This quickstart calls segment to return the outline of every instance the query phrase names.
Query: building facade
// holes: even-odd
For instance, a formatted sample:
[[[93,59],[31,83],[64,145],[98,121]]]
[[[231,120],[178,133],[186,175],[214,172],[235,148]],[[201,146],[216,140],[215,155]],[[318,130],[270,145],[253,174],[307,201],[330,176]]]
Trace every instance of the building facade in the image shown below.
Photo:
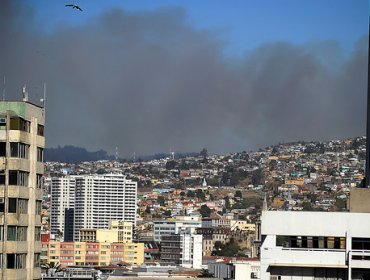
[[[195,229],[200,227],[202,226],[202,222],[200,217],[196,216],[179,216],[174,219],[162,220],[157,220],[153,222],[154,234],[154,241],[161,241],[163,235],[164,236],[175,234],[179,234],[182,229],[189,229],[193,232],[195,232]]]
[[[202,235],[194,234],[189,230],[181,230],[179,234],[166,235],[162,236],[160,254],[161,261],[172,264],[178,265],[187,268],[191,268],[200,269],[202,266]]]
[[[70,237],[69,231],[65,231],[65,224],[66,217],[69,222],[68,225],[73,224],[74,223],[73,219],[74,215],[70,216],[71,211],[73,211],[75,202],[75,188],[76,182],[74,176],[66,176],[62,177],[55,177],[51,178],[50,182],[51,190],[51,203],[50,228],[51,234],[58,235],[64,240],[68,240],[70,238],[65,238],[66,236]]]
[[[109,229],[80,229],[80,242],[109,242],[130,243],[133,241],[133,223],[125,221],[111,220],[109,223]]]
[[[328,212],[295,212],[273,211],[262,211],[262,219],[261,238],[262,242],[260,251],[261,255],[261,279],[274,279],[279,280],[294,279],[369,279],[370,275],[370,213]]]
[[[134,266],[140,266],[144,261],[144,243],[129,243],[107,242],[70,242],[51,241],[42,243],[47,252],[46,261],[51,264],[56,263],[60,263],[63,267],[79,265],[86,266],[103,266],[121,264],[128,264]]]
[[[109,225],[109,220],[120,220],[129,221],[136,225],[137,193],[137,183],[131,180],[126,179],[125,175],[117,174],[106,174],[102,175],[92,175],[76,176],[75,211],[75,240],[79,240],[79,230],[84,228],[107,229]]]
[[[101,175],[73,175],[56,178],[52,178],[51,183],[51,233],[55,235],[61,235],[60,240],[65,240],[72,241],[70,237],[73,231],[73,241],[78,241],[80,229],[90,228],[99,229],[109,229],[109,220],[118,220],[132,223],[134,227],[136,223],[137,195],[137,183],[127,179],[123,174],[105,174]],[[68,237],[67,239],[62,237]]]
[[[23,102],[0,101],[0,242],[0,279],[41,279],[40,263],[41,243],[41,224],[42,178],[44,172],[43,155],[45,142],[44,135],[44,109],[31,103],[25,98]]]

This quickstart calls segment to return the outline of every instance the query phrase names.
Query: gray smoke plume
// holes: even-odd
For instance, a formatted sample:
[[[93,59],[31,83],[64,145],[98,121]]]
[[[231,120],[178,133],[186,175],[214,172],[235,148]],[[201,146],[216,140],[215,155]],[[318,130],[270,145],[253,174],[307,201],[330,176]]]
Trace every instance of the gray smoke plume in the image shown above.
[[[344,56],[336,41],[319,42],[315,45],[298,46],[282,42],[263,45],[236,61],[225,57],[223,41],[211,31],[195,29],[187,24],[186,12],[178,7],[145,12],[128,12],[117,9],[91,19],[79,26],[62,25],[47,33],[34,18],[32,9],[17,1],[0,1],[0,75],[7,75],[6,97],[20,99],[20,90],[24,83],[35,100],[42,97],[42,85],[45,80],[48,88],[47,105],[47,146],[52,147],[57,145],[71,144],[94,150],[102,148],[112,153],[117,145],[121,156],[172,151],[197,151],[206,146],[209,151],[219,153],[254,149],[283,141],[336,139],[365,134],[367,70],[367,40],[362,38],[349,56]]]

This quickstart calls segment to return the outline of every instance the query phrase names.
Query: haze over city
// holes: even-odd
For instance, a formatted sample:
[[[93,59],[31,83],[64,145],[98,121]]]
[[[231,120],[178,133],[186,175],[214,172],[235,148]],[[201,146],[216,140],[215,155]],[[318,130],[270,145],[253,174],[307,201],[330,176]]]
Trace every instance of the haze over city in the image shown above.
[[[0,1],[0,75],[6,77],[5,99],[20,99],[22,86],[26,85],[32,101],[37,102],[43,95],[43,83],[47,82],[46,125],[47,147],[70,144],[93,150],[105,149],[113,153],[118,146],[120,155],[149,154],[172,150],[182,152],[199,150],[206,146],[211,154],[254,149],[284,141],[334,139],[365,135],[368,37],[368,1],[201,1],[77,1],[83,11],[65,8],[66,1],[33,0],[29,1]]]

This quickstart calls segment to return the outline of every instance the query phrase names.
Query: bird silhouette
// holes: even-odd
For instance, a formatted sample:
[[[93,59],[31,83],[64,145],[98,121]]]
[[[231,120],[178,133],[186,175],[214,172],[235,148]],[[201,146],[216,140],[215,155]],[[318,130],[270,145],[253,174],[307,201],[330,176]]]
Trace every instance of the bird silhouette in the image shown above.
[[[71,9],[76,9],[82,11],[82,9],[77,5],[71,4],[67,4],[64,6],[69,7],[73,8]]]

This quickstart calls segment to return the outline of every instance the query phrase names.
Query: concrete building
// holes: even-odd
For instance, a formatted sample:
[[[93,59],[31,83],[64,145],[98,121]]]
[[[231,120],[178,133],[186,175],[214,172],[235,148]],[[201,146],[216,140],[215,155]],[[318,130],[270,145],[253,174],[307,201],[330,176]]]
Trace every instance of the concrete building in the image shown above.
[[[202,222],[200,217],[198,216],[179,216],[174,219],[164,220],[158,220],[153,222],[154,224],[154,241],[161,241],[162,236],[177,234],[183,229],[189,229],[193,232],[195,232],[195,229],[200,227],[202,226]]]
[[[329,212],[298,212],[262,211],[262,220],[261,269],[261,279],[278,279],[282,280],[289,279],[369,279],[370,275],[370,213]]]
[[[134,266],[140,266],[144,261],[144,244],[142,243],[93,242],[71,242],[49,241],[42,244],[47,248],[47,262],[52,264],[55,263],[60,263],[63,267],[76,265],[89,266],[104,266],[116,264],[123,264],[125,263]]]
[[[127,243],[131,243],[133,240],[133,223],[131,222],[113,220],[109,222],[109,229],[80,229],[80,242],[107,242],[114,243],[112,242]]]
[[[106,229],[108,228],[110,220],[120,220],[129,221],[136,225],[137,193],[137,183],[127,179],[124,175],[118,174],[106,174],[104,175],[92,175],[76,176],[75,213],[75,240],[79,240],[79,230],[83,228]]]
[[[109,220],[118,220],[132,223],[134,227],[136,222],[137,196],[137,183],[127,179],[124,175],[118,174],[106,174],[102,175],[74,175],[55,178],[51,178],[51,233],[55,235],[62,235],[61,241],[65,236],[64,241],[71,241],[71,232],[73,232],[73,240],[79,240],[79,233],[80,229],[90,228],[99,229],[109,229]]]
[[[200,269],[202,266],[202,235],[192,233],[191,229],[186,230],[181,230],[179,234],[166,235],[162,236],[161,245],[161,261],[168,263],[172,263],[187,268],[191,268]]]
[[[44,109],[28,102],[26,95],[23,102],[0,101],[0,242],[0,279],[41,279],[40,263],[41,243],[41,225],[42,177],[44,172],[43,155],[45,142],[44,135]]]
[[[260,279],[260,260],[250,260],[246,261],[234,260],[226,261],[210,263],[208,265],[208,271],[214,275],[214,277],[218,278],[234,280],[245,280]]]
[[[50,179],[51,193],[51,203],[50,228],[51,234],[58,235],[62,235],[62,240],[69,241],[74,241],[70,239],[70,231],[65,231],[65,225],[74,225],[74,214],[70,211],[74,212],[75,198],[75,191],[76,181],[74,176],[65,176],[63,177],[54,177]],[[67,218],[68,223],[64,223]],[[73,228],[71,231],[73,232]]]
[[[212,252],[214,249],[215,243],[218,241],[224,244],[225,243],[229,241],[230,235],[230,228],[220,228],[222,227],[207,228],[201,227],[203,228],[198,228],[196,229],[196,233],[202,235],[203,239],[203,255],[206,256],[211,256]]]
[[[110,222],[109,220],[109,229],[118,231],[118,242],[123,243],[131,242],[133,241],[134,231],[134,227],[132,222],[128,221],[111,220]]]

